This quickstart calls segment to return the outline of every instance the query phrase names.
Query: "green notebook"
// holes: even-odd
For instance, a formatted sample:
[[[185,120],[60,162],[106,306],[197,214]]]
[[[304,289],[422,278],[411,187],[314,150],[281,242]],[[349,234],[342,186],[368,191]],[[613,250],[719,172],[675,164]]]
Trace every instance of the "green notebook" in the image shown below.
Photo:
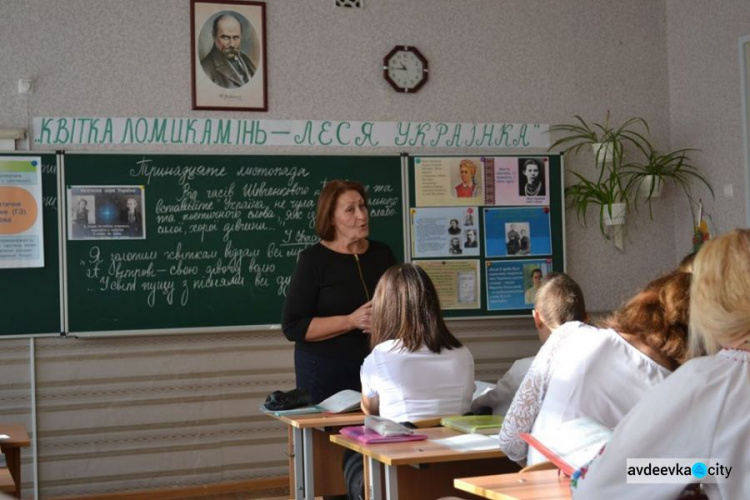
[[[445,417],[441,419],[441,426],[467,433],[476,433],[490,435],[498,433],[502,424],[503,418],[501,415],[474,415],[470,416],[461,416]]]

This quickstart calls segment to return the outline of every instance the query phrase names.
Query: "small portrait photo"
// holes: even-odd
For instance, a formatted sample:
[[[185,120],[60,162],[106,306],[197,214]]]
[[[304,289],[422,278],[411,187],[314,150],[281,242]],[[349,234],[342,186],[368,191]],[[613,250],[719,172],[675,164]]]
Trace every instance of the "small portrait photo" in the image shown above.
[[[461,228],[460,228],[458,219],[450,219],[448,231],[449,234],[453,235],[457,235],[461,233]]]
[[[519,196],[532,197],[546,195],[545,186],[545,178],[544,159],[540,158],[518,158]]]
[[[474,209],[472,208],[468,208],[465,213],[464,218],[464,226],[474,226]]]
[[[463,253],[460,240],[458,237],[454,237],[450,239],[449,253],[452,255],[459,255]]]
[[[81,238],[85,237],[89,234],[90,226],[96,223],[95,214],[96,210],[95,201],[95,196],[91,195],[80,196],[75,196],[70,207],[71,208],[70,225],[73,238]]]
[[[510,222],[505,224],[505,237],[507,253],[509,255],[516,255],[520,254],[522,248],[522,244],[521,240],[522,236],[522,230],[526,238],[526,252],[527,254],[530,247],[529,240],[529,222]]]
[[[458,171],[453,174],[455,177],[454,182],[458,182],[455,186],[453,195],[458,198],[473,198],[482,195],[480,181],[482,170],[476,161],[467,158],[460,161]]]
[[[541,268],[536,265],[524,265],[524,289],[525,287],[524,300],[525,304],[534,304],[536,295],[541,283],[544,274]]]
[[[521,223],[519,231],[520,237],[519,244],[519,248],[518,255],[527,255],[531,252],[529,228],[523,226],[529,226]]]
[[[260,2],[242,1],[229,3],[212,0],[192,0],[191,5],[192,22],[191,27],[193,74],[193,109],[222,109],[266,111],[266,85],[265,4]]]
[[[467,229],[465,233],[465,237],[464,248],[477,248],[478,244],[476,230],[474,229]]]
[[[123,206],[120,209],[118,219],[119,225],[125,226],[122,234],[126,237],[141,237],[143,234],[143,229],[142,208],[137,196],[128,196],[124,198]]]

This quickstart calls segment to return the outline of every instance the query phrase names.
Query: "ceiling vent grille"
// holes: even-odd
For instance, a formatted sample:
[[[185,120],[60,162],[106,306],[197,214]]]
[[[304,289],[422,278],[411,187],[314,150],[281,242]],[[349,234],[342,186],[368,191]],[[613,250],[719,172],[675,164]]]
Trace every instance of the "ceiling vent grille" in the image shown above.
[[[359,9],[363,8],[364,0],[334,0],[337,7],[355,8],[359,8]]]

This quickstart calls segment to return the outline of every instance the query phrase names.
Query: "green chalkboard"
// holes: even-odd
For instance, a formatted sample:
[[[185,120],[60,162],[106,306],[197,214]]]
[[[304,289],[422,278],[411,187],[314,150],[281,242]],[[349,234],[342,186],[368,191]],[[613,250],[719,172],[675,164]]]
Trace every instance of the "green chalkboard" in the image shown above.
[[[9,269],[0,269],[0,331],[0,335],[61,334],[60,304],[59,251],[56,173],[57,169],[56,154],[29,153],[22,156],[41,156],[43,168],[42,174],[44,254],[45,264],[43,268]],[[3,153],[2,156],[19,156]]]
[[[70,333],[279,325],[285,293],[299,251],[318,241],[313,230],[316,198],[327,179],[343,178],[360,181],[368,188],[371,211],[371,238],[389,244],[400,261],[404,258],[404,199],[401,160],[399,156],[265,156],[65,154],[64,180],[68,198],[67,275],[68,329]],[[120,231],[127,197],[140,190],[142,185],[144,213],[143,234]],[[75,212],[79,198],[86,198],[93,217],[76,235]]]
[[[410,156],[408,170],[409,186],[410,230],[409,253],[411,260],[423,266],[437,284],[445,317],[457,318],[531,315],[533,305],[526,293],[533,285],[531,274],[535,268],[543,272],[565,271],[564,208],[562,157],[558,154],[512,155]],[[528,158],[539,162],[543,189],[531,195],[526,192],[524,170]],[[463,159],[476,165],[475,180],[479,187],[476,191],[458,186],[463,184],[460,174]],[[529,237],[523,250],[508,244],[508,235],[511,230]],[[478,235],[476,244],[467,245],[469,230]],[[450,220],[458,221],[458,227],[451,227]],[[451,248],[454,240],[458,242],[458,248]]]

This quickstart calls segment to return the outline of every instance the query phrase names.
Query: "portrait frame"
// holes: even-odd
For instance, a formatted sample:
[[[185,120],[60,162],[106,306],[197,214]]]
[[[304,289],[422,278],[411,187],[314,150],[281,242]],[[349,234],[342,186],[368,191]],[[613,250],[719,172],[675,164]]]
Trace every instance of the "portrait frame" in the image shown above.
[[[265,2],[253,1],[191,0],[191,62],[192,110],[267,111],[267,75]],[[220,32],[223,26],[240,34],[239,48],[236,41],[220,49],[221,40],[213,34],[215,25]],[[227,22],[219,25],[222,17]]]

